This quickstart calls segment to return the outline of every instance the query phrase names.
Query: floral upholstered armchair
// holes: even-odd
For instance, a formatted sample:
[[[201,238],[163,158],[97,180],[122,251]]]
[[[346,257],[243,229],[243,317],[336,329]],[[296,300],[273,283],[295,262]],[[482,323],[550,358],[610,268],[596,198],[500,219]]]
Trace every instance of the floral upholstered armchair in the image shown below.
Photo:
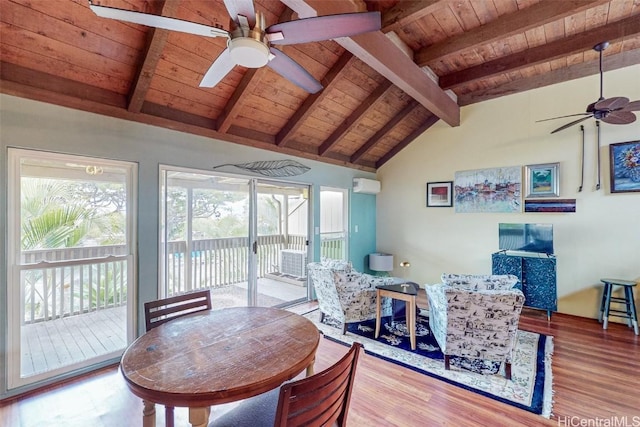
[[[350,263],[343,261],[328,260],[321,262],[308,264],[307,269],[310,280],[314,287],[318,301],[321,314],[321,322],[327,316],[342,323],[343,334],[346,333],[347,323],[358,322],[376,318],[376,285],[382,285],[393,284],[396,279],[389,277],[377,277],[352,270]],[[381,305],[382,317],[389,316],[393,313],[390,298],[383,298]]]
[[[511,363],[516,342],[519,320],[525,298],[521,290],[513,287],[519,281],[515,275],[464,275],[442,274],[442,283],[425,287],[428,299],[430,312],[429,325],[444,355],[445,369],[449,369],[450,355],[505,363],[505,377],[511,380]]]

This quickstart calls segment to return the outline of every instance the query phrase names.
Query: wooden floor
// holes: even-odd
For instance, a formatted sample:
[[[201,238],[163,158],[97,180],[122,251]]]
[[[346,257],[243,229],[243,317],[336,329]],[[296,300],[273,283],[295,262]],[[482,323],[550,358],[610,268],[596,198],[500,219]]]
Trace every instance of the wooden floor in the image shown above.
[[[541,417],[414,372],[365,354],[360,358],[348,421],[348,426],[394,426],[401,427],[424,426],[503,426],[640,425],[640,339],[625,325],[614,323],[605,332],[597,321],[555,313],[548,324],[545,312],[525,310],[519,328],[554,336],[555,350],[552,363],[555,395],[552,419],[547,420]],[[30,427],[35,426],[141,426],[142,402],[129,392],[115,365],[59,386],[0,403],[0,426]],[[316,372],[331,365],[345,353],[347,348],[329,340],[321,339],[316,362]],[[176,425],[187,425],[187,411],[183,408],[176,408]],[[223,405],[212,409],[212,421],[228,408]],[[157,426],[164,426],[163,409],[160,405],[157,412]],[[296,312],[303,312],[315,306],[308,304],[297,307]]]

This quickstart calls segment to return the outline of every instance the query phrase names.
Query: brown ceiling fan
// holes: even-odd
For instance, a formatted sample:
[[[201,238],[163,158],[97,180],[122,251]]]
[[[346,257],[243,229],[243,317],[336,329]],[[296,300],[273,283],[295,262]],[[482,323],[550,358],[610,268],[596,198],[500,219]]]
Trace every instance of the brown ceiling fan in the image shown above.
[[[630,102],[628,98],[624,97],[614,97],[605,99],[603,96],[603,85],[602,52],[609,46],[609,42],[605,41],[594,46],[593,49],[599,53],[600,87],[600,98],[595,102],[588,105],[584,113],[573,114],[536,121],[540,122],[562,118],[584,116],[581,118],[566,124],[558,128],[551,132],[552,134],[563,130],[583,121],[593,117],[597,120],[601,120],[606,123],[613,124],[628,124],[635,121],[636,117],[633,111],[640,111],[640,100]]]
[[[223,29],[183,20],[98,5],[89,0],[90,9],[98,16],[164,29],[211,37],[227,37],[227,47],[216,59],[205,74],[199,87],[214,87],[237,65],[252,68],[259,68],[266,65],[307,92],[315,93],[322,89],[322,85],[307,71],[282,51],[270,45],[287,45],[320,41],[341,37],[346,37],[381,29],[381,18],[379,12],[369,12],[338,14],[302,19],[280,23],[266,27],[264,14],[255,11],[253,0],[224,0],[225,6],[231,17],[233,29],[229,32]]]

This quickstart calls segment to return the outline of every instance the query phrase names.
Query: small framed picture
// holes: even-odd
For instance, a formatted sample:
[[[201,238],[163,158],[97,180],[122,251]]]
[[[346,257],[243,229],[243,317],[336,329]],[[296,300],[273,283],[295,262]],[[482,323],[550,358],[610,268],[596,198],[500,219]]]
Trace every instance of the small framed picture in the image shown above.
[[[525,178],[526,198],[533,197],[560,197],[559,186],[559,163],[548,163],[544,164],[529,165],[525,166]]]
[[[609,145],[610,157],[610,189],[611,193],[633,192],[640,192],[640,141],[631,141],[629,142],[615,143]]]
[[[444,182],[431,182],[427,183],[426,200],[426,207],[449,207],[453,206],[452,193],[453,181],[448,181]]]

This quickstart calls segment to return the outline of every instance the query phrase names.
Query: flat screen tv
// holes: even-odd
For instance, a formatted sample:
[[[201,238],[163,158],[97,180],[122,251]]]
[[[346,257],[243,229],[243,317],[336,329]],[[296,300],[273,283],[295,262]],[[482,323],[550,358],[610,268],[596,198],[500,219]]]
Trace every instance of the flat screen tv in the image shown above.
[[[525,223],[499,223],[499,249],[506,251],[520,251],[540,253],[553,254],[553,224]]]

